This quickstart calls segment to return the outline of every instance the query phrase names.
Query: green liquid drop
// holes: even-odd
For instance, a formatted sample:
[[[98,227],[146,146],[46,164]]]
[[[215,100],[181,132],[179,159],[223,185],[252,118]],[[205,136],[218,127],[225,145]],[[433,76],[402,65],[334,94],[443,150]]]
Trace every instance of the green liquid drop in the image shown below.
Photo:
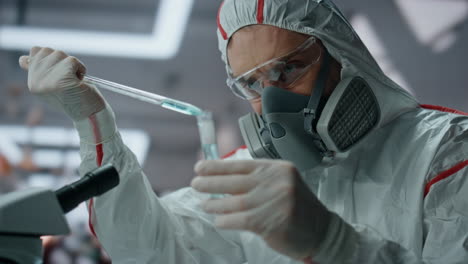
[[[172,101],[166,101],[161,104],[161,106],[167,109],[171,110],[188,115],[194,116],[198,116],[202,113],[201,109],[192,105],[184,103]]]

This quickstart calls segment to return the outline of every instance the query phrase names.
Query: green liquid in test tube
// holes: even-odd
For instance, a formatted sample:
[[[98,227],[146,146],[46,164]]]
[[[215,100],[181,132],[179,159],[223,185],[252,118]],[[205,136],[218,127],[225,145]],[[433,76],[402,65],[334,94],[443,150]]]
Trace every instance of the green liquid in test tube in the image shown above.
[[[219,159],[218,146],[217,148],[216,136],[213,118],[211,112],[203,111],[201,114],[196,116],[197,120],[202,148],[203,153],[205,160],[215,160]],[[212,194],[211,197],[214,198],[221,198],[225,195],[221,194]]]

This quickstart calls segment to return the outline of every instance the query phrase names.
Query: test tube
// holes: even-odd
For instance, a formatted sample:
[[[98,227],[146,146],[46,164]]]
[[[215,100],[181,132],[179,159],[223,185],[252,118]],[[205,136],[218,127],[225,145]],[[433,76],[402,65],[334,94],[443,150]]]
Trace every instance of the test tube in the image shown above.
[[[219,154],[216,140],[216,136],[214,123],[213,118],[211,112],[204,111],[199,115],[197,115],[197,123],[199,130],[200,139],[203,153],[205,160],[215,160],[219,159]],[[221,198],[225,196],[222,194],[211,194],[211,198]]]
[[[202,149],[205,160],[214,160],[219,159],[219,155],[217,146],[215,130],[213,118],[211,112],[204,111],[199,115],[197,115],[197,121]]]

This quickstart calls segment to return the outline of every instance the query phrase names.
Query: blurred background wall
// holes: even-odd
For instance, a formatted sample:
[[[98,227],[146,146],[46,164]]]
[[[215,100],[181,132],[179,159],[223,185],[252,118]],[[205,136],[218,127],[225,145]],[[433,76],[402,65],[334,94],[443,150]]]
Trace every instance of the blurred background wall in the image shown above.
[[[236,119],[250,111],[249,105],[234,97],[225,84],[225,71],[217,48],[216,29],[216,15],[220,0],[35,0],[1,0],[0,8],[0,193],[31,186],[47,186],[55,188],[76,178],[76,168],[79,163],[77,140],[70,121],[64,115],[46,106],[27,92],[27,75],[18,66],[18,57],[27,52],[23,49],[56,37],[62,42],[63,49],[83,61],[91,75],[189,102],[214,112],[217,124],[220,151],[223,155],[242,144]],[[468,112],[468,77],[466,69],[468,38],[468,0],[336,0],[335,2],[352,23],[385,72],[419,99],[421,103],[440,105]],[[193,176],[192,166],[200,157],[200,147],[195,119],[117,95],[102,91],[116,113],[118,125],[123,131],[124,139],[137,155],[156,192],[161,194],[187,185]],[[75,222],[75,230],[86,233],[86,211],[82,208],[69,219]],[[68,248],[81,248],[77,245],[94,243],[90,237],[85,236],[80,240],[68,242]],[[94,32],[93,37],[74,41],[73,32]],[[141,35],[146,40],[130,45],[124,44]],[[84,253],[75,250],[75,260]],[[116,36],[121,38],[117,41],[109,41]]]

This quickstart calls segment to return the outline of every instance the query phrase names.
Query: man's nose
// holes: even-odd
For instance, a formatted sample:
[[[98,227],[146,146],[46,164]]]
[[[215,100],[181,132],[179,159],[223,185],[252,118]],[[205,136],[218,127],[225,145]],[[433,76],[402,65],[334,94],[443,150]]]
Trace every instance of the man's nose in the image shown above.
[[[278,87],[280,88],[282,87],[279,87],[279,85],[278,81],[268,80],[264,80],[262,83],[262,87],[264,88],[272,86]]]

